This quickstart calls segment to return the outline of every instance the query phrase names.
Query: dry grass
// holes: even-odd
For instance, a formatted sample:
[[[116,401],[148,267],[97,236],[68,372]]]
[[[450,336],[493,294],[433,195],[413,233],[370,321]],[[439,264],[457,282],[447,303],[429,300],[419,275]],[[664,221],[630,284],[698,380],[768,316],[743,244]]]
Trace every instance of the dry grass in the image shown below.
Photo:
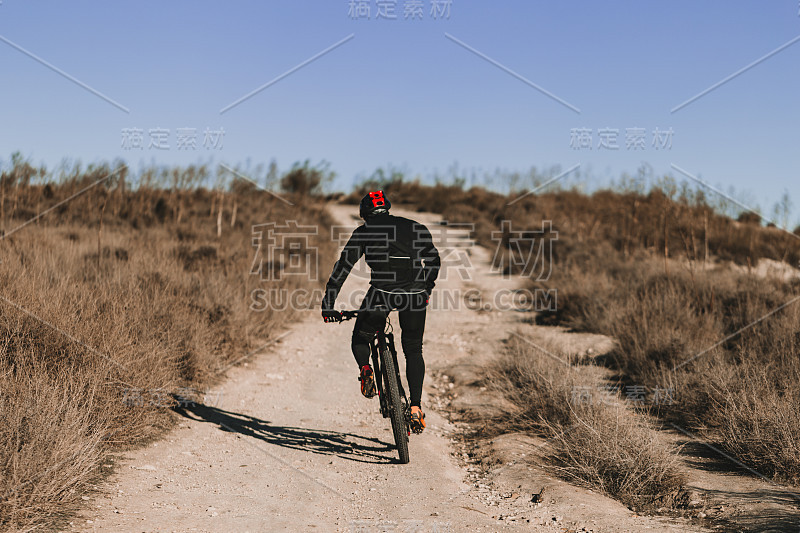
[[[607,334],[617,339],[619,346],[604,362],[623,374],[630,382],[650,387],[673,388],[676,404],[662,407],[659,414],[688,428],[697,428],[736,458],[766,475],[794,483],[800,482],[800,417],[797,407],[800,396],[800,336],[800,306],[791,304],[778,311],[783,305],[793,301],[800,293],[800,283],[762,279],[721,268],[704,273],[678,271],[665,275],[662,262],[655,259],[624,263],[621,259],[614,267],[613,262],[595,263],[595,272],[586,275],[577,266],[558,273],[552,284],[566,288],[558,294],[563,308],[547,319],[580,330]]]
[[[426,186],[394,176],[389,180],[364,186],[382,185],[392,199],[443,214],[448,221],[476,223],[475,240],[493,249],[498,245],[490,236],[507,219],[515,230],[539,230],[543,220],[550,220],[560,235],[554,251],[553,277],[541,287],[558,290],[558,310],[540,316],[540,323],[565,325],[577,330],[605,334],[616,339],[620,348],[601,361],[618,372],[625,383],[673,390],[675,404],[659,407],[653,414],[702,433],[739,460],[771,477],[800,484],[800,332],[800,301],[765,318],[769,314],[800,295],[800,282],[758,278],[755,267],[762,258],[794,265],[800,263],[800,247],[796,238],[775,228],[763,227],[759,216],[744,212],[736,221],[713,210],[703,193],[667,181],[647,192],[620,189],[601,191],[589,195],[570,190],[531,195],[510,205],[517,196],[506,196],[481,189],[442,185]],[[529,405],[532,417],[522,417],[530,423],[538,412],[562,425],[568,413],[547,411],[556,392],[539,384],[519,384],[531,394],[515,397],[520,406]],[[744,268],[730,268],[730,262]]]
[[[620,348],[602,360],[619,373],[626,383],[674,390],[675,404],[661,407],[655,414],[705,435],[740,460],[766,475],[795,483],[800,482],[800,358],[800,301],[770,316],[765,316],[800,295],[800,282],[765,279],[747,273],[765,258],[791,265],[800,263],[800,245],[795,237],[775,228],[763,227],[759,216],[745,212],[735,220],[714,211],[703,193],[667,181],[649,191],[607,190],[587,195],[572,190],[529,195],[509,206],[512,198],[478,188],[464,190],[459,186],[426,186],[394,176],[382,184],[391,198],[443,214],[450,221],[476,223],[476,241],[494,249],[498,244],[489,237],[508,219],[515,230],[540,230],[542,221],[549,219],[560,236],[555,248],[553,275],[541,288],[558,290],[558,310],[539,317],[540,323],[565,325],[577,330],[606,334],[616,339]],[[729,267],[728,261],[745,267],[737,270]],[[533,401],[527,396],[518,402]]]
[[[615,398],[599,401],[576,396],[575,391],[586,384],[588,367],[574,368],[566,372],[561,363],[544,355],[520,340],[513,338],[490,372],[487,382],[493,389],[502,393],[517,409],[497,417],[490,426],[492,432],[527,431],[549,439],[549,446],[544,447],[546,466],[567,479],[604,492],[637,509],[662,507],[665,501],[675,501],[675,494],[682,491],[684,480],[680,473],[678,453],[658,438],[657,431],[648,425],[645,417],[639,416]],[[559,354],[558,347],[544,341],[536,342],[551,353]]]
[[[448,221],[472,223],[476,225],[475,237],[479,243],[495,248],[496,244],[491,238],[491,232],[499,229],[502,220],[510,220],[515,231],[540,230],[542,221],[552,221],[554,230],[559,231],[559,261],[567,263],[589,256],[601,257],[596,254],[605,247],[620,252],[626,258],[631,258],[643,251],[654,254],[685,257],[693,261],[720,259],[732,261],[738,264],[755,266],[761,257],[796,265],[800,260],[800,249],[796,238],[778,229],[759,226],[759,217],[743,216],[741,222],[715,212],[701,191],[691,191],[685,183],[679,190],[674,184],[663,185],[669,192],[656,185],[647,192],[634,192],[630,190],[602,190],[589,195],[573,190],[566,190],[527,195],[519,199],[522,192],[507,196],[478,187],[464,189],[458,185],[427,185],[393,176],[390,180],[366,183],[354,191],[347,199],[356,203],[366,190],[381,186],[395,203],[411,204],[420,210],[441,213]]]
[[[265,283],[250,273],[255,251],[251,242],[251,224],[294,219],[306,224],[329,224],[322,206],[309,205],[298,211],[264,192],[252,190],[217,192],[194,188],[178,189],[144,187],[136,191],[125,190],[124,181],[117,180],[94,188],[0,242],[0,420],[0,527],[16,530],[53,527],[79,503],[81,493],[97,478],[101,461],[110,453],[146,442],[171,425],[172,394],[184,387],[204,390],[218,380],[228,365],[246,355],[255,343],[275,337],[281,326],[294,318],[293,311],[250,311],[249,292]],[[4,227],[6,231],[96,181],[96,173],[81,174],[58,185],[36,186],[13,180],[6,172],[0,181],[3,194]],[[315,285],[307,280],[287,279],[271,282],[270,288]],[[322,231],[318,244],[324,261],[331,260],[332,246]]]

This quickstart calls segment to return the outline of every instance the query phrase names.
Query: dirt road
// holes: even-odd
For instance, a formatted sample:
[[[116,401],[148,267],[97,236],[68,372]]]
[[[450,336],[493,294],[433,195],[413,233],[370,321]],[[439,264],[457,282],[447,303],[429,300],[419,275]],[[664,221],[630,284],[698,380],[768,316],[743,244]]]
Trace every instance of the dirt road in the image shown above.
[[[315,309],[281,336],[280,340],[249,364],[233,369],[206,405],[188,406],[179,425],[160,441],[128,455],[97,494],[90,497],[81,518],[72,524],[72,531],[239,531],[557,531],[585,527],[585,531],[687,531],[688,525],[636,516],[623,506],[603,496],[553,480],[527,465],[528,481],[543,479],[563,487],[559,497],[536,507],[523,481],[503,495],[503,487],[485,485],[464,467],[460,450],[452,443],[453,427],[429,405],[436,381],[428,378],[423,403],[427,412],[428,429],[422,436],[412,436],[410,444],[411,464],[396,465],[389,423],[377,413],[377,399],[369,401],[359,395],[356,366],[348,347],[352,323],[325,325]],[[442,302],[430,312],[426,331],[425,356],[430,375],[456,362],[490,356],[519,320],[520,313],[477,312],[461,304],[444,311]],[[448,254],[448,248],[463,245],[464,235],[438,244],[447,265],[437,290],[457,295],[470,287],[479,287],[485,295],[514,287],[514,282],[488,273],[489,251],[474,247],[467,265],[462,254]],[[365,277],[350,276],[339,301],[367,286]],[[332,206],[338,221],[353,225],[353,207]],[[420,220],[432,226],[433,215],[419,215]],[[324,277],[331,265],[321,265]]]

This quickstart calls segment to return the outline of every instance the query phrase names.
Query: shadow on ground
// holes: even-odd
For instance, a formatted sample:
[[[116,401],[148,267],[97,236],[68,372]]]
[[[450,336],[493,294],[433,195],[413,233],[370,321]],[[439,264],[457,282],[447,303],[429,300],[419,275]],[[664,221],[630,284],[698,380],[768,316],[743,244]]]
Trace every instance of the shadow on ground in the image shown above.
[[[728,502],[735,502],[740,511],[736,515],[720,519],[718,523],[723,531],[770,533],[797,533],[800,529],[800,511],[795,506],[797,497],[778,488],[774,490],[742,491],[726,491],[708,490],[704,491],[707,497]]]
[[[365,463],[393,464],[394,446],[377,438],[364,437],[350,433],[273,425],[268,422],[254,417],[196,403],[174,408],[175,412],[188,419],[216,424],[223,431],[236,433],[259,440],[272,445],[323,455],[333,455],[349,460]],[[388,453],[392,456],[384,455]]]
[[[800,529],[800,493],[794,488],[765,480],[761,481],[756,474],[739,463],[730,460],[701,442],[683,438],[678,443],[680,452],[687,464],[693,468],[724,476],[731,476],[731,486],[741,486],[741,475],[752,480],[747,486],[751,490],[724,490],[700,489],[709,501],[723,502],[727,505],[732,504],[737,508],[736,514],[719,521],[725,530],[770,533],[786,532],[797,533]]]

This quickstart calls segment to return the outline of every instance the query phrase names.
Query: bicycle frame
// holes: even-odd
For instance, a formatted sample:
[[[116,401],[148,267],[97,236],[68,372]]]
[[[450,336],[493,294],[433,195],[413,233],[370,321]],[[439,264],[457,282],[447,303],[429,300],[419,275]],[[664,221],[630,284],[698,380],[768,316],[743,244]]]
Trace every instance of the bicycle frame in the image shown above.
[[[384,418],[388,418],[390,415],[384,392],[385,386],[386,373],[391,371],[395,372],[400,391],[403,413],[406,420],[410,420],[410,406],[400,376],[397,354],[394,342],[394,336],[391,330],[387,332],[384,328],[384,332],[378,332],[371,346],[373,364],[379,369],[377,373],[379,377],[377,384],[379,395],[381,402],[381,412]],[[392,355],[394,365],[393,369],[382,368],[380,364],[380,352],[387,347]],[[387,327],[391,329],[391,324],[387,317]]]
[[[386,418],[390,417],[390,412],[386,393],[386,371],[395,371],[400,391],[403,415],[409,428],[411,415],[409,402],[400,378],[399,367],[391,322],[388,315],[383,329],[378,331],[370,346],[373,366],[380,403],[380,409],[382,416]],[[385,369],[380,360],[380,353],[388,347],[394,364],[394,369]],[[342,321],[357,317],[358,311],[342,311]],[[407,432],[410,436],[410,428]]]

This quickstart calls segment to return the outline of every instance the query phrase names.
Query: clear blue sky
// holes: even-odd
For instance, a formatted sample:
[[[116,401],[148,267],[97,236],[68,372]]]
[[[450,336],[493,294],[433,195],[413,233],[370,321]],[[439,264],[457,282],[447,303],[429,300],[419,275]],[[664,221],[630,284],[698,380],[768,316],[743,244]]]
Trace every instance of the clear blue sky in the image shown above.
[[[5,162],[15,149],[53,168],[64,156],[89,162],[123,157],[136,169],[140,162],[187,163],[208,159],[229,164],[276,161],[284,170],[297,160],[328,160],[339,175],[337,187],[348,189],[356,175],[370,173],[376,166],[392,164],[424,176],[458,162],[461,168],[524,170],[581,164],[581,170],[599,182],[649,162],[657,176],[670,173],[681,179],[671,163],[725,190],[731,185],[767,213],[785,189],[800,206],[800,42],[790,46],[680,110],[670,112],[676,106],[800,35],[799,0],[616,2],[507,0],[500,2],[452,0],[449,20],[433,20],[430,0],[424,0],[424,20],[402,20],[407,0],[396,0],[397,20],[376,20],[378,0],[371,0],[371,19],[350,18],[348,0],[265,1],[261,2],[149,1],[124,2],[3,0],[0,4],[0,35],[131,110],[124,112],[5,43],[0,41],[0,156]],[[351,34],[353,39],[221,115],[219,110]],[[579,114],[446,38],[445,32],[581,110]],[[122,128],[144,129],[145,150],[122,149]],[[177,151],[177,128],[197,128],[198,150]],[[573,128],[591,128],[593,149],[575,150],[569,146]],[[625,149],[625,129],[636,127],[647,130],[645,150]],[[169,128],[169,150],[148,149],[150,128]],[[597,149],[600,128],[618,128],[618,150]],[[204,129],[225,129],[221,151],[202,148]],[[656,150],[651,143],[654,128],[674,131],[671,150]]]

